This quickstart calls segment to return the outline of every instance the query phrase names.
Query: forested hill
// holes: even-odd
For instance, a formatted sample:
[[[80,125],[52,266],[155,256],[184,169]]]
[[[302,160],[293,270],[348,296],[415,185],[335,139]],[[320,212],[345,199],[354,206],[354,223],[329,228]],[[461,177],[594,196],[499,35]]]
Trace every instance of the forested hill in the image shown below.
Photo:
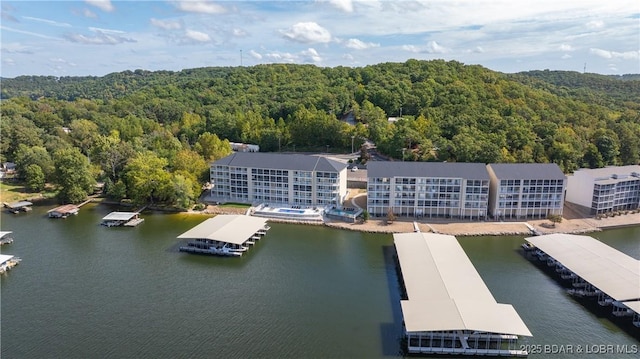
[[[621,108],[628,107],[640,110],[640,74],[629,74],[621,76],[611,76],[589,73],[582,74],[577,72],[544,70],[524,72],[511,76],[515,80],[536,88],[545,89],[559,96],[576,98],[586,102],[595,103],[615,108]],[[535,79],[540,81],[530,80]]]
[[[409,60],[403,63],[387,63],[355,68],[344,67],[324,68],[311,65],[275,64],[246,67],[210,67],[178,71],[127,71],[100,77],[48,77],[28,76],[2,80],[0,159],[16,162],[23,171],[38,158],[45,177],[52,176],[56,166],[42,159],[73,149],[78,152],[67,153],[68,160],[79,154],[89,160],[92,177],[116,184],[120,196],[167,201],[177,196],[167,180],[177,181],[197,192],[198,182],[206,179],[206,163],[224,155],[229,147],[224,141],[255,143],[264,151],[313,151],[350,152],[352,145],[356,151],[366,138],[375,142],[380,152],[394,158],[410,161],[504,162],[555,162],[568,174],[577,168],[636,163],[640,160],[640,122],[638,80],[625,81],[598,75],[558,72],[505,74],[457,62]],[[355,127],[342,120],[346,115],[355,117]],[[139,178],[138,173],[155,173],[152,178]],[[149,183],[165,186],[149,192]],[[401,118],[393,123],[388,117]]]

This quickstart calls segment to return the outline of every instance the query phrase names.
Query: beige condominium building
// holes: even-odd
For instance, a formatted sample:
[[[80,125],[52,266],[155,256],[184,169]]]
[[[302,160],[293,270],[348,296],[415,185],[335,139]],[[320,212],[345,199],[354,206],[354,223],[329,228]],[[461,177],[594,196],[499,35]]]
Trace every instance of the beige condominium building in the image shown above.
[[[212,163],[210,167],[210,176],[212,187],[209,193],[213,199],[224,202],[258,203],[281,204],[305,206],[340,206],[347,193],[347,164],[323,157],[310,155],[296,154],[264,153],[249,153],[237,152]]]
[[[491,179],[489,206],[490,215],[495,219],[544,218],[550,215],[563,215],[564,197],[567,182],[566,177],[559,167],[555,164],[527,163],[500,163],[487,165],[487,169]]]
[[[489,195],[489,175],[484,164],[478,163],[401,162],[393,161],[372,161],[367,164],[367,210],[373,216],[386,216],[390,209],[396,215],[420,218],[424,217],[429,218],[433,217],[452,218],[485,219],[487,215],[487,211]]]
[[[573,175],[568,176],[568,183],[566,200],[589,210],[591,214],[597,215],[616,211],[636,209],[640,207],[640,165],[630,165],[626,166],[615,166],[596,169],[580,169],[574,172]]]

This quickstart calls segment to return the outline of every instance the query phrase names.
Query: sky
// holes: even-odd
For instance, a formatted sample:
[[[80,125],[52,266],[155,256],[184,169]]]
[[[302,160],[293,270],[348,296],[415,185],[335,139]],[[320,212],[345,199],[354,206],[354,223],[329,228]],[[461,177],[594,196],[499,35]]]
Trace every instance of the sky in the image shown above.
[[[409,59],[428,60],[436,59],[453,60],[469,65],[480,65],[495,71],[510,73],[533,70],[562,70],[606,74],[640,74],[640,1],[636,0],[339,0],[275,1],[262,0],[228,1],[190,0],[144,1],[87,0],[61,1],[1,1],[1,76],[11,78],[22,75],[78,76],[99,76],[127,70],[171,71],[212,66],[249,66],[272,63],[314,64],[323,67],[347,66],[358,67],[386,62],[403,62]]]

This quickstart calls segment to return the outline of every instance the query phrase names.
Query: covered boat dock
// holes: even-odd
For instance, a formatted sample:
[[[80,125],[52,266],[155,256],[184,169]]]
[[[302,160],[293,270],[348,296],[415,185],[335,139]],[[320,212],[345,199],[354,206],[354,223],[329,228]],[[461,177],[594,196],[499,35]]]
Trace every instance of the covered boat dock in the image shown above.
[[[209,218],[176,238],[188,240],[187,245],[180,247],[180,251],[193,253],[229,256],[239,256],[248,249],[248,246],[253,244],[263,236],[270,227],[267,226],[267,219],[263,218],[244,215],[219,215]]]
[[[28,201],[17,201],[19,202],[7,203],[4,204],[7,209],[11,212],[15,214],[16,214],[22,211],[23,212],[27,212],[32,210],[31,205],[32,207],[33,203]]]
[[[10,235],[13,233],[10,231],[0,231],[0,245],[9,244],[13,242],[13,238]]]
[[[583,235],[561,234],[549,234],[525,239],[532,245],[528,251],[529,257],[545,262],[550,267],[554,267],[560,278],[571,282],[572,289],[570,293],[577,296],[597,298],[598,304],[602,306],[612,305],[614,316],[633,316],[637,317],[640,298],[640,261],[607,245],[592,237]]]
[[[401,301],[408,353],[498,356],[527,356],[528,352],[517,345],[520,336],[533,336],[512,305],[497,303],[475,268],[454,236],[438,234],[414,232],[393,235],[407,299]]]
[[[12,255],[0,254],[0,274],[3,274],[14,267],[20,263],[21,259]]]
[[[110,213],[106,216],[102,218],[101,224],[108,227],[119,226],[127,226],[131,227],[136,226],[145,220],[139,217],[140,212],[116,212],[118,211]]]
[[[52,209],[47,212],[50,219],[51,218],[66,218],[71,215],[77,215],[79,211],[79,206],[71,204],[66,204],[68,205],[63,205]]]

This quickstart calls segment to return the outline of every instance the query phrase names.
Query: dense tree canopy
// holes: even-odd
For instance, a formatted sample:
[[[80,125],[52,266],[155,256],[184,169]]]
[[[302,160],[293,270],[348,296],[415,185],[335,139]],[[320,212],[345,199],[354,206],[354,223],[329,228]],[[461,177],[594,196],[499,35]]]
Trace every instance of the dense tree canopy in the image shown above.
[[[207,176],[208,163],[230,154],[229,142],[256,143],[265,151],[312,151],[349,152],[360,147],[366,139],[372,140],[384,155],[409,161],[541,162],[555,162],[567,173],[580,167],[637,164],[640,158],[640,80],[634,76],[614,77],[569,72],[543,71],[504,75],[478,66],[466,66],[458,62],[408,60],[404,63],[385,63],[357,68],[278,64],[247,67],[216,67],[171,71],[127,71],[100,77],[48,77],[28,76],[2,80],[0,160],[15,161],[24,179],[28,167],[35,186],[39,184],[40,171],[48,182],[58,182],[64,201],[75,201],[88,191],[88,177],[106,182],[113,198],[128,197],[137,202],[164,202],[186,207],[196,199]],[[64,183],[59,163],[68,170],[77,165],[82,178],[70,177],[77,183]]]

